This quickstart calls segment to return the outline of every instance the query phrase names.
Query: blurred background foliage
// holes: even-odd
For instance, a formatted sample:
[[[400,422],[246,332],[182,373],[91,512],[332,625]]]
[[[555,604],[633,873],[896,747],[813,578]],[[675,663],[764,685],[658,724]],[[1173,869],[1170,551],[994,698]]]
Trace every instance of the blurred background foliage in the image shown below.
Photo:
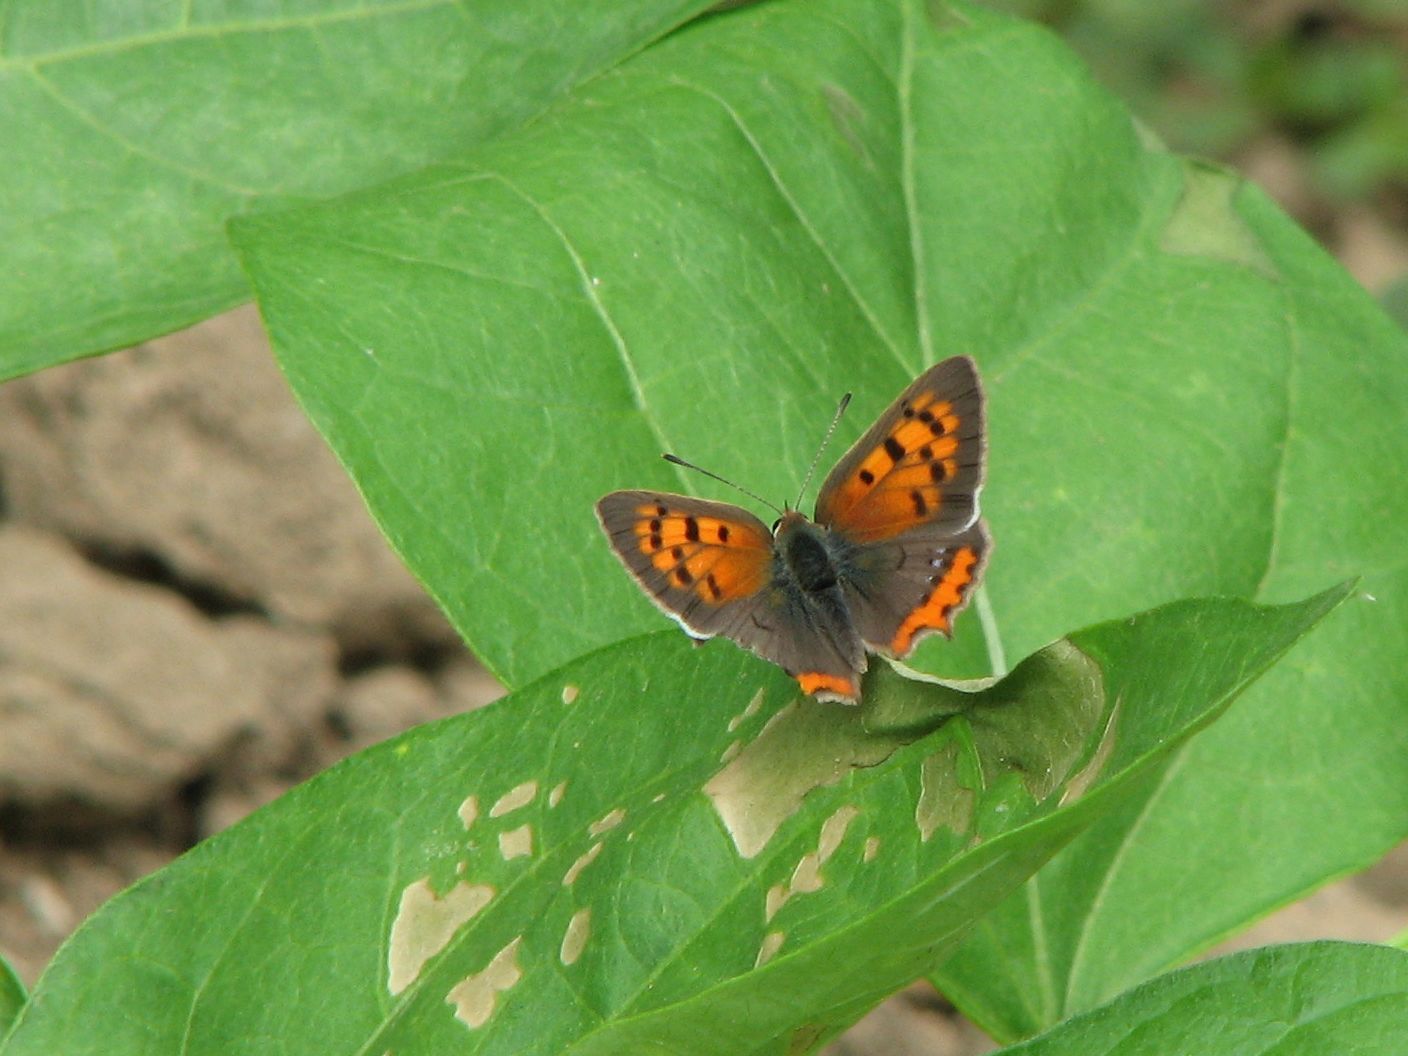
[[[992,6],[1047,24],[1083,55],[1094,71],[1172,150],[1226,161],[1262,184],[1353,271],[1403,325],[1408,326],[1408,0],[991,0]]]

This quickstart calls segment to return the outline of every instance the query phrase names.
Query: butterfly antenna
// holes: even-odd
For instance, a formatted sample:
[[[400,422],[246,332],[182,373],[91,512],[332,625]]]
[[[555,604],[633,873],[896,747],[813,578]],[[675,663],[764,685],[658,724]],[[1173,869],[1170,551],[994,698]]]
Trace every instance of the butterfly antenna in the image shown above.
[[[801,503],[816,467],[853,395],[847,392],[840,401],[838,407],[807,472],[799,493],[796,508],[800,509]]]
[[[774,504],[751,491],[714,473],[669,453],[665,453],[661,456],[670,463],[686,468],[694,470],[731,487],[781,515],[785,512]]]

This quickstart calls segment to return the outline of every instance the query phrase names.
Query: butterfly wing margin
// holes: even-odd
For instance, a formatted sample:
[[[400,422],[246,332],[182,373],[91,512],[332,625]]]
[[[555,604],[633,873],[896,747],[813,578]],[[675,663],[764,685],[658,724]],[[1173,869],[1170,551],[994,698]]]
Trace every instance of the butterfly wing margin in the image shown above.
[[[980,580],[993,544],[984,522],[979,520],[955,536],[926,526],[886,542],[870,544],[855,550],[844,575],[843,587],[857,632],[870,650],[899,658],[908,657],[921,639],[935,632],[951,638],[954,617],[964,608]]]
[[[924,524],[951,534],[966,530],[978,518],[978,499],[985,473],[984,397],[974,361],[965,355],[944,360],[919,376],[843,456],[820,487],[816,508],[816,522],[837,530],[856,543],[887,540]]]
[[[866,663],[855,633],[834,613],[817,607],[789,581],[776,575],[773,535],[755,516],[736,506],[668,493],[637,490],[612,492],[598,501],[595,512],[615,554],[650,599],[697,641],[722,635],[796,677],[802,689],[823,699],[856,700],[859,695],[859,675]]]

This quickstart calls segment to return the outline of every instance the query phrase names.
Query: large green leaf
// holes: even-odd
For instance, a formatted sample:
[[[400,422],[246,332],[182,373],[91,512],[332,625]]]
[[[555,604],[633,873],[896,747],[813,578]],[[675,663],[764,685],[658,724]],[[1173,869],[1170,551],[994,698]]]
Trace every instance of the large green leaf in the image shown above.
[[[1348,594],[1343,586],[1292,606],[1261,608],[1235,601],[1187,601],[1075,634],[1036,653],[998,684],[977,692],[906,679],[882,664],[867,678],[864,708],[803,701],[783,673],[723,643],[697,652],[672,633],[607,647],[487,709],[420,728],[344,762],[111,901],[60,950],[0,1054],[286,1053],[684,1054],[799,1053],[837,1032],[952,948],[967,929],[1075,833],[1137,789],[1168,753],[1223,711],[1234,696]],[[1173,661],[1208,635],[1220,646],[1194,669]]]
[[[260,0],[14,0],[0,5],[0,136],[9,162],[0,181],[0,269],[6,277],[0,304],[0,378],[167,332],[243,300],[249,293],[222,233],[225,219],[249,209],[308,200],[366,185],[463,152],[536,113],[576,83],[619,61],[707,4],[701,0],[617,0],[564,4],[533,0],[308,0],[274,5]]]
[[[1063,508],[1073,494],[1089,509],[1073,518],[1035,519],[1029,491],[1014,506],[1008,542],[1061,568],[1025,592],[1036,606],[1085,616],[1094,597],[1142,603],[1169,583],[1281,601],[1328,577],[1362,573],[1364,590],[1312,646],[1293,655],[1213,732],[1175,757],[1161,784],[1067,850],[935,976],[998,1038],[1018,1038],[1096,1005],[1332,878],[1367,866],[1407,834],[1408,667],[1378,660],[1408,652],[1408,496],[1393,483],[1408,474],[1408,436],[1391,424],[1408,410],[1408,337],[1383,316],[1361,288],[1255,189],[1193,165],[1178,205],[1155,244],[1136,249],[1085,307],[1086,322],[1041,355],[995,371],[1001,398],[1041,408],[1023,426],[1028,447],[1052,451],[1028,457],[1019,479],[1035,485],[1031,470],[1069,458],[1080,479],[1047,485],[1045,504]],[[1062,410],[1101,390],[1101,417],[1054,441]],[[1169,926],[1150,931],[1151,913]]]
[[[1244,1056],[1249,1053],[1273,1053],[1277,1056],[1321,1056],[1352,1053],[1356,1056],[1397,1056],[1402,1053],[1408,1013],[1408,953],[1380,946],[1325,942],[1271,947],[1236,954],[1179,971],[1138,988],[1027,1043],[1002,1050],[1002,1056],[1161,1056],[1195,1052],[1199,1056]]]
[[[792,498],[836,395],[858,393],[839,440],[850,439],[925,365],[957,351],[977,356],[990,391],[990,482],[984,498],[997,543],[986,592],[950,647],[936,645],[918,659],[949,674],[981,674],[1081,623],[1198,592],[1283,599],[1362,572],[1365,594],[1169,769],[1162,783],[980,933],[941,980],[997,1037],[1019,1037],[1105,999],[1330,877],[1366,864],[1407,832],[1408,666],[1378,661],[1408,652],[1408,493],[1408,343],[1362,291],[1252,185],[1151,144],[1051,35],[965,4],[816,1],[737,10],[693,26],[587,86],[532,126],[455,167],[438,167],[328,207],[249,219],[235,229],[280,359],[298,395],[353,475],[390,538],[487,663],[515,686],[589,648],[662,622],[612,560],[591,516],[592,501],[612,487],[674,487],[726,498],[708,479],[680,477],[655,457],[670,448],[778,499]],[[1195,669],[1213,642],[1179,659]],[[1165,926],[1148,934],[1151,906]]]

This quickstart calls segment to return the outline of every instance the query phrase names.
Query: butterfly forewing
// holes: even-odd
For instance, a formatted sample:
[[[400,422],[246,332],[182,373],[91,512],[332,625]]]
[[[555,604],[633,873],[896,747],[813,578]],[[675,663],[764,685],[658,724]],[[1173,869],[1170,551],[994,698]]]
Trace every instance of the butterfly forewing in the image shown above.
[[[659,492],[622,491],[609,494],[597,503],[597,515],[618,557],[654,602],[696,638],[725,636],[797,677],[805,692],[850,700],[858,696],[858,675],[865,665],[862,645],[846,621],[844,607],[834,612],[775,569],[776,552],[772,534],[755,516],[736,506]],[[799,626],[811,629],[809,633],[798,633]]]
[[[887,540],[922,525],[955,534],[971,526],[978,516],[978,493],[983,482],[985,450],[982,391],[972,359],[956,356],[935,365],[912,383],[843,457],[820,488],[815,519],[859,544]]]
[[[676,619],[695,637],[704,638],[723,633],[739,616],[738,606],[757,599],[768,583],[773,551],[771,533],[755,516],[736,506],[666,493],[621,490],[607,495],[597,503],[597,515],[617,555],[657,605]]]

